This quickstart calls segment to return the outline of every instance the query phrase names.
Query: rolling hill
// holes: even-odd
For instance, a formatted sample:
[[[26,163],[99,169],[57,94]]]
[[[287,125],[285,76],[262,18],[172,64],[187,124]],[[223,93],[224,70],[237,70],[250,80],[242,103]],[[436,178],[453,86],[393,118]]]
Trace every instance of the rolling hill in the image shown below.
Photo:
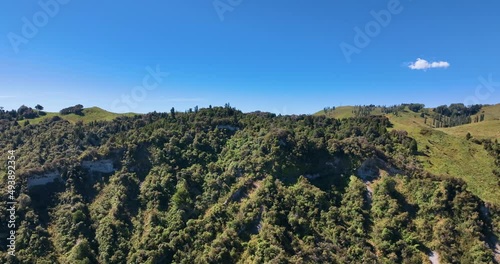
[[[447,128],[434,128],[430,125],[424,123],[424,119],[419,114],[406,109],[395,114],[385,114],[394,126],[392,129],[407,131],[410,136],[416,139],[420,155],[417,157],[428,172],[445,177],[457,177],[466,181],[470,190],[483,199],[490,202],[500,204],[500,193],[498,185],[498,177],[494,175],[492,171],[495,166],[493,157],[485,150],[483,146],[466,139],[466,134],[470,133],[474,139],[495,139],[500,140],[500,104],[483,107],[479,114],[483,113],[486,121]],[[343,106],[325,114],[335,118],[345,118],[354,117],[355,106]],[[377,108],[371,113],[375,115],[385,115]],[[314,115],[325,115],[324,111],[319,111]],[[433,111],[429,108],[422,111]]]
[[[30,124],[37,124],[44,120],[58,116],[67,121],[74,123],[81,121],[84,123],[88,123],[94,121],[110,121],[118,117],[123,116],[134,116],[134,113],[129,113],[119,114],[110,112],[98,107],[92,107],[88,108],[84,108],[82,111],[83,115],[71,114],[66,115],[62,115],[56,112],[47,112],[45,116],[41,116],[33,119],[28,119]]]

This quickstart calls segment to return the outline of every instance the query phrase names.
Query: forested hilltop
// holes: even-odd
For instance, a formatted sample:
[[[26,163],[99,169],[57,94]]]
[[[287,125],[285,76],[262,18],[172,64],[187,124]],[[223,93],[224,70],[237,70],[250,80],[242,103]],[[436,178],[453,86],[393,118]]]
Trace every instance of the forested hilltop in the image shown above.
[[[14,149],[16,161],[16,257],[7,255],[8,214],[7,165],[1,171],[0,235],[2,233],[0,263],[431,263],[431,259],[440,263],[494,263],[500,261],[494,251],[500,231],[500,177],[500,146],[496,137],[485,131],[496,127],[495,113],[482,106],[472,109],[466,119],[443,109],[429,114],[425,108],[409,109],[408,104],[387,113],[375,107],[367,114],[357,114],[350,108],[351,116],[338,117],[331,108],[318,115],[296,115],[284,116],[263,112],[243,113],[228,104],[224,107],[213,107],[179,112],[117,115],[77,106],[65,109],[64,113],[40,113],[43,109],[23,108],[23,116],[0,109],[0,153],[4,165]],[[477,124],[482,127],[466,135],[460,128]],[[470,161],[464,168],[456,162],[462,159]],[[435,121],[429,125],[430,114]],[[377,116],[371,111],[382,111]]]

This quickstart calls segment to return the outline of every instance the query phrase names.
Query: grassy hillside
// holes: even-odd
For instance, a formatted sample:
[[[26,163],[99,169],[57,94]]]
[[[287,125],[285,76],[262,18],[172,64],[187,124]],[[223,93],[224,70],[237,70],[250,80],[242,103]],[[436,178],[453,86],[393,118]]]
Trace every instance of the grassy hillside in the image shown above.
[[[78,115],[74,114],[64,115],[54,112],[47,112],[47,115],[39,117],[34,119],[30,119],[29,122],[32,124],[37,124],[46,119],[51,118],[55,116],[59,116],[64,119],[73,123],[80,121],[87,123],[94,121],[110,121],[120,116],[132,116],[136,114],[132,113],[119,114],[110,112],[105,110],[98,107],[91,107],[83,109],[83,115]]]
[[[460,126],[448,128],[439,128],[438,130],[457,137],[465,137],[466,134],[469,133],[475,138],[481,139],[488,138],[496,139],[500,140],[500,120],[490,120],[482,122],[469,124]]]
[[[498,204],[500,200],[500,194],[497,183],[498,179],[492,172],[492,168],[494,168],[494,160],[481,145],[479,145],[465,139],[465,133],[448,134],[442,131],[450,129],[434,129],[424,124],[423,118],[417,117],[412,113],[400,113],[398,117],[390,114],[388,116],[394,125],[393,129],[404,130],[408,132],[410,136],[416,139],[418,144],[418,149],[421,154],[418,157],[425,169],[431,173],[445,177],[458,177],[466,181],[470,190],[484,200]],[[480,123],[467,125],[486,128],[491,128]],[[482,134],[494,134],[494,131],[486,130]],[[452,129],[461,129],[465,126],[459,126]]]
[[[495,120],[500,121],[500,104],[496,104],[496,105],[485,106],[481,109],[481,113],[484,113],[485,117],[485,120]]]
[[[346,118],[354,116],[355,115],[351,112],[355,109],[354,108],[353,106],[339,106],[341,107],[336,107],[336,109],[332,111],[327,113],[327,116],[332,117],[339,119]],[[320,111],[315,114],[316,115],[323,115],[325,114],[323,110]]]
[[[446,178],[451,177],[457,177],[466,181],[470,190],[484,200],[500,205],[500,192],[497,184],[498,180],[491,170],[494,166],[494,159],[482,146],[466,140],[465,136],[469,131],[473,137],[481,139],[485,138],[500,139],[500,104],[484,107],[481,111],[485,116],[486,121],[448,128],[431,128],[419,114],[408,110],[401,112],[397,115],[391,114],[386,115],[394,125],[393,129],[408,131],[409,135],[417,140],[419,153],[418,157],[425,169],[429,172]],[[329,117],[342,118],[353,117],[353,106],[344,106],[327,113]],[[382,114],[377,108],[372,114],[377,115]],[[324,115],[324,111],[320,111],[315,115]],[[431,112],[432,109],[425,109]]]
[[[500,121],[500,103],[495,105],[491,105],[483,107],[478,115],[483,114],[485,115],[485,121]],[[335,110],[329,111],[326,116],[337,118],[340,119],[345,118],[354,117],[353,109],[355,111],[355,106],[340,106],[335,108]],[[375,110],[370,114],[375,115],[382,115],[381,108],[375,108]],[[326,113],[322,110],[315,113],[314,115],[323,115]],[[427,108],[423,111],[432,112],[433,108]],[[410,113],[417,114],[410,111]],[[474,114],[473,118],[477,115],[475,115]]]
[[[500,103],[495,105],[489,106],[484,106],[479,114],[484,114],[485,121],[483,122],[468,124],[460,126],[448,128],[440,128],[439,130],[451,135],[459,137],[464,137],[468,132],[475,138],[482,139],[487,138],[500,140]]]
[[[339,119],[345,118],[354,117],[353,109],[354,110],[355,110],[355,106],[339,106],[341,107],[336,107],[334,111],[329,111],[327,114],[328,117],[331,117]],[[372,115],[382,115],[381,109],[379,108],[375,108],[375,109],[372,113]],[[323,110],[319,111],[313,115],[323,115],[325,114]]]

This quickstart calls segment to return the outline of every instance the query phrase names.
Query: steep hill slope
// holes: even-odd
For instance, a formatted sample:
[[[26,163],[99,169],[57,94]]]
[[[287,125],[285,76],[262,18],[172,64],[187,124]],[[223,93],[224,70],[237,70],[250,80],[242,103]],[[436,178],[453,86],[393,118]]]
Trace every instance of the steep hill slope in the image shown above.
[[[407,131],[409,135],[417,140],[419,153],[418,158],[428,172],[445,177],[457,177],[466,181],[471,191],[483,199],[493,203],[500,203],[500,193],[498,185],[499,179],[492,171],[496,167],[494,158],[483,146],[465,138],[468,132],[476,139],[500,139],[500,104],[482,107],[480,114],[484,114],[486,122],[473,123],[449,128],[433,128],[430,121],[420,117],[420,113],[416,113],[407,109],[396,114],[385,114],[394,125],[392,129]],[[355,106],[343,106],[329,112],[325,115],[337,118],[354,117]],[[382,115],[380,108],[376,108],[372,115]],[[315,115],[324,115],[324,111],[320,111]],[[429,112],[433,109],[424,109],[423,112]]]
[[[462,128],[463,126],[441,129],[434,129],[423,123],[424,119],[413,113],[405,112],[396,116],[391,114],[387,115],[394,125],[394,129],[407,131],[409,135],[417,140],[419,153],[418,158],[426,170],[434,174],[446,177],[455,177],[464,179],[471,191],[486,201],[496,203],[500,203],[500,188],[498,185],[498,177],[494,175],[492,171],[495,167],[494,158],[485,150],[483,146],[466,139],[466,133],[456,133],[450,134],[448,130],[453,129]],[[494,130],[485,130],[482,135],[489,135],[494,134]],[[464,125],[467,126],[473,126],[484,127],[482,123]]]

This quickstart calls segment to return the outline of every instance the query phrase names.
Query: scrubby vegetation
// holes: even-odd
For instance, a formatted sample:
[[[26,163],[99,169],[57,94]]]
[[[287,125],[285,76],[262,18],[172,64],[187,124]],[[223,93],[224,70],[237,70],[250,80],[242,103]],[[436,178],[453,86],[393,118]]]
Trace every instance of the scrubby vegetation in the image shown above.
[[[145,115],[119,116],[109,121],[72,122],[56,117],[47,118],[37,124],[19,125],[15,119],[2,119],[0,149],[4,161],[8,150],[16,149],[18,181],[16,192],[18,206],[17,257],[7,257],[5,239],[1,243],[0,263],[424,263],[432,251],[439,253],[441,263],[492,263],[494,258],[490,239],[500,231],[498,203],[485,203],[467,189],[465,182],[454,177],[444,178],[427,173],[418,158],[419,150],[418,142],[405,131],[392,129],[390,120],[384,116],[370,116],[365,108],[357,108],[357,117],[338,119],[322,116],[278,116],[266,112],[242,113],[228,104],[224,107],[213,107],[186,112],[152,113]],[[50,183],[27,188],[31,177],[54,171],[61,177]],[[115,171],[98,170],[85,164],[110,160]],[[480,142],[493,156],[498,154],[498,142]],[[0,214],[0,233],[7,233],[6,215]],[[7,197],[2,194],[0,210],[5,211]]]

